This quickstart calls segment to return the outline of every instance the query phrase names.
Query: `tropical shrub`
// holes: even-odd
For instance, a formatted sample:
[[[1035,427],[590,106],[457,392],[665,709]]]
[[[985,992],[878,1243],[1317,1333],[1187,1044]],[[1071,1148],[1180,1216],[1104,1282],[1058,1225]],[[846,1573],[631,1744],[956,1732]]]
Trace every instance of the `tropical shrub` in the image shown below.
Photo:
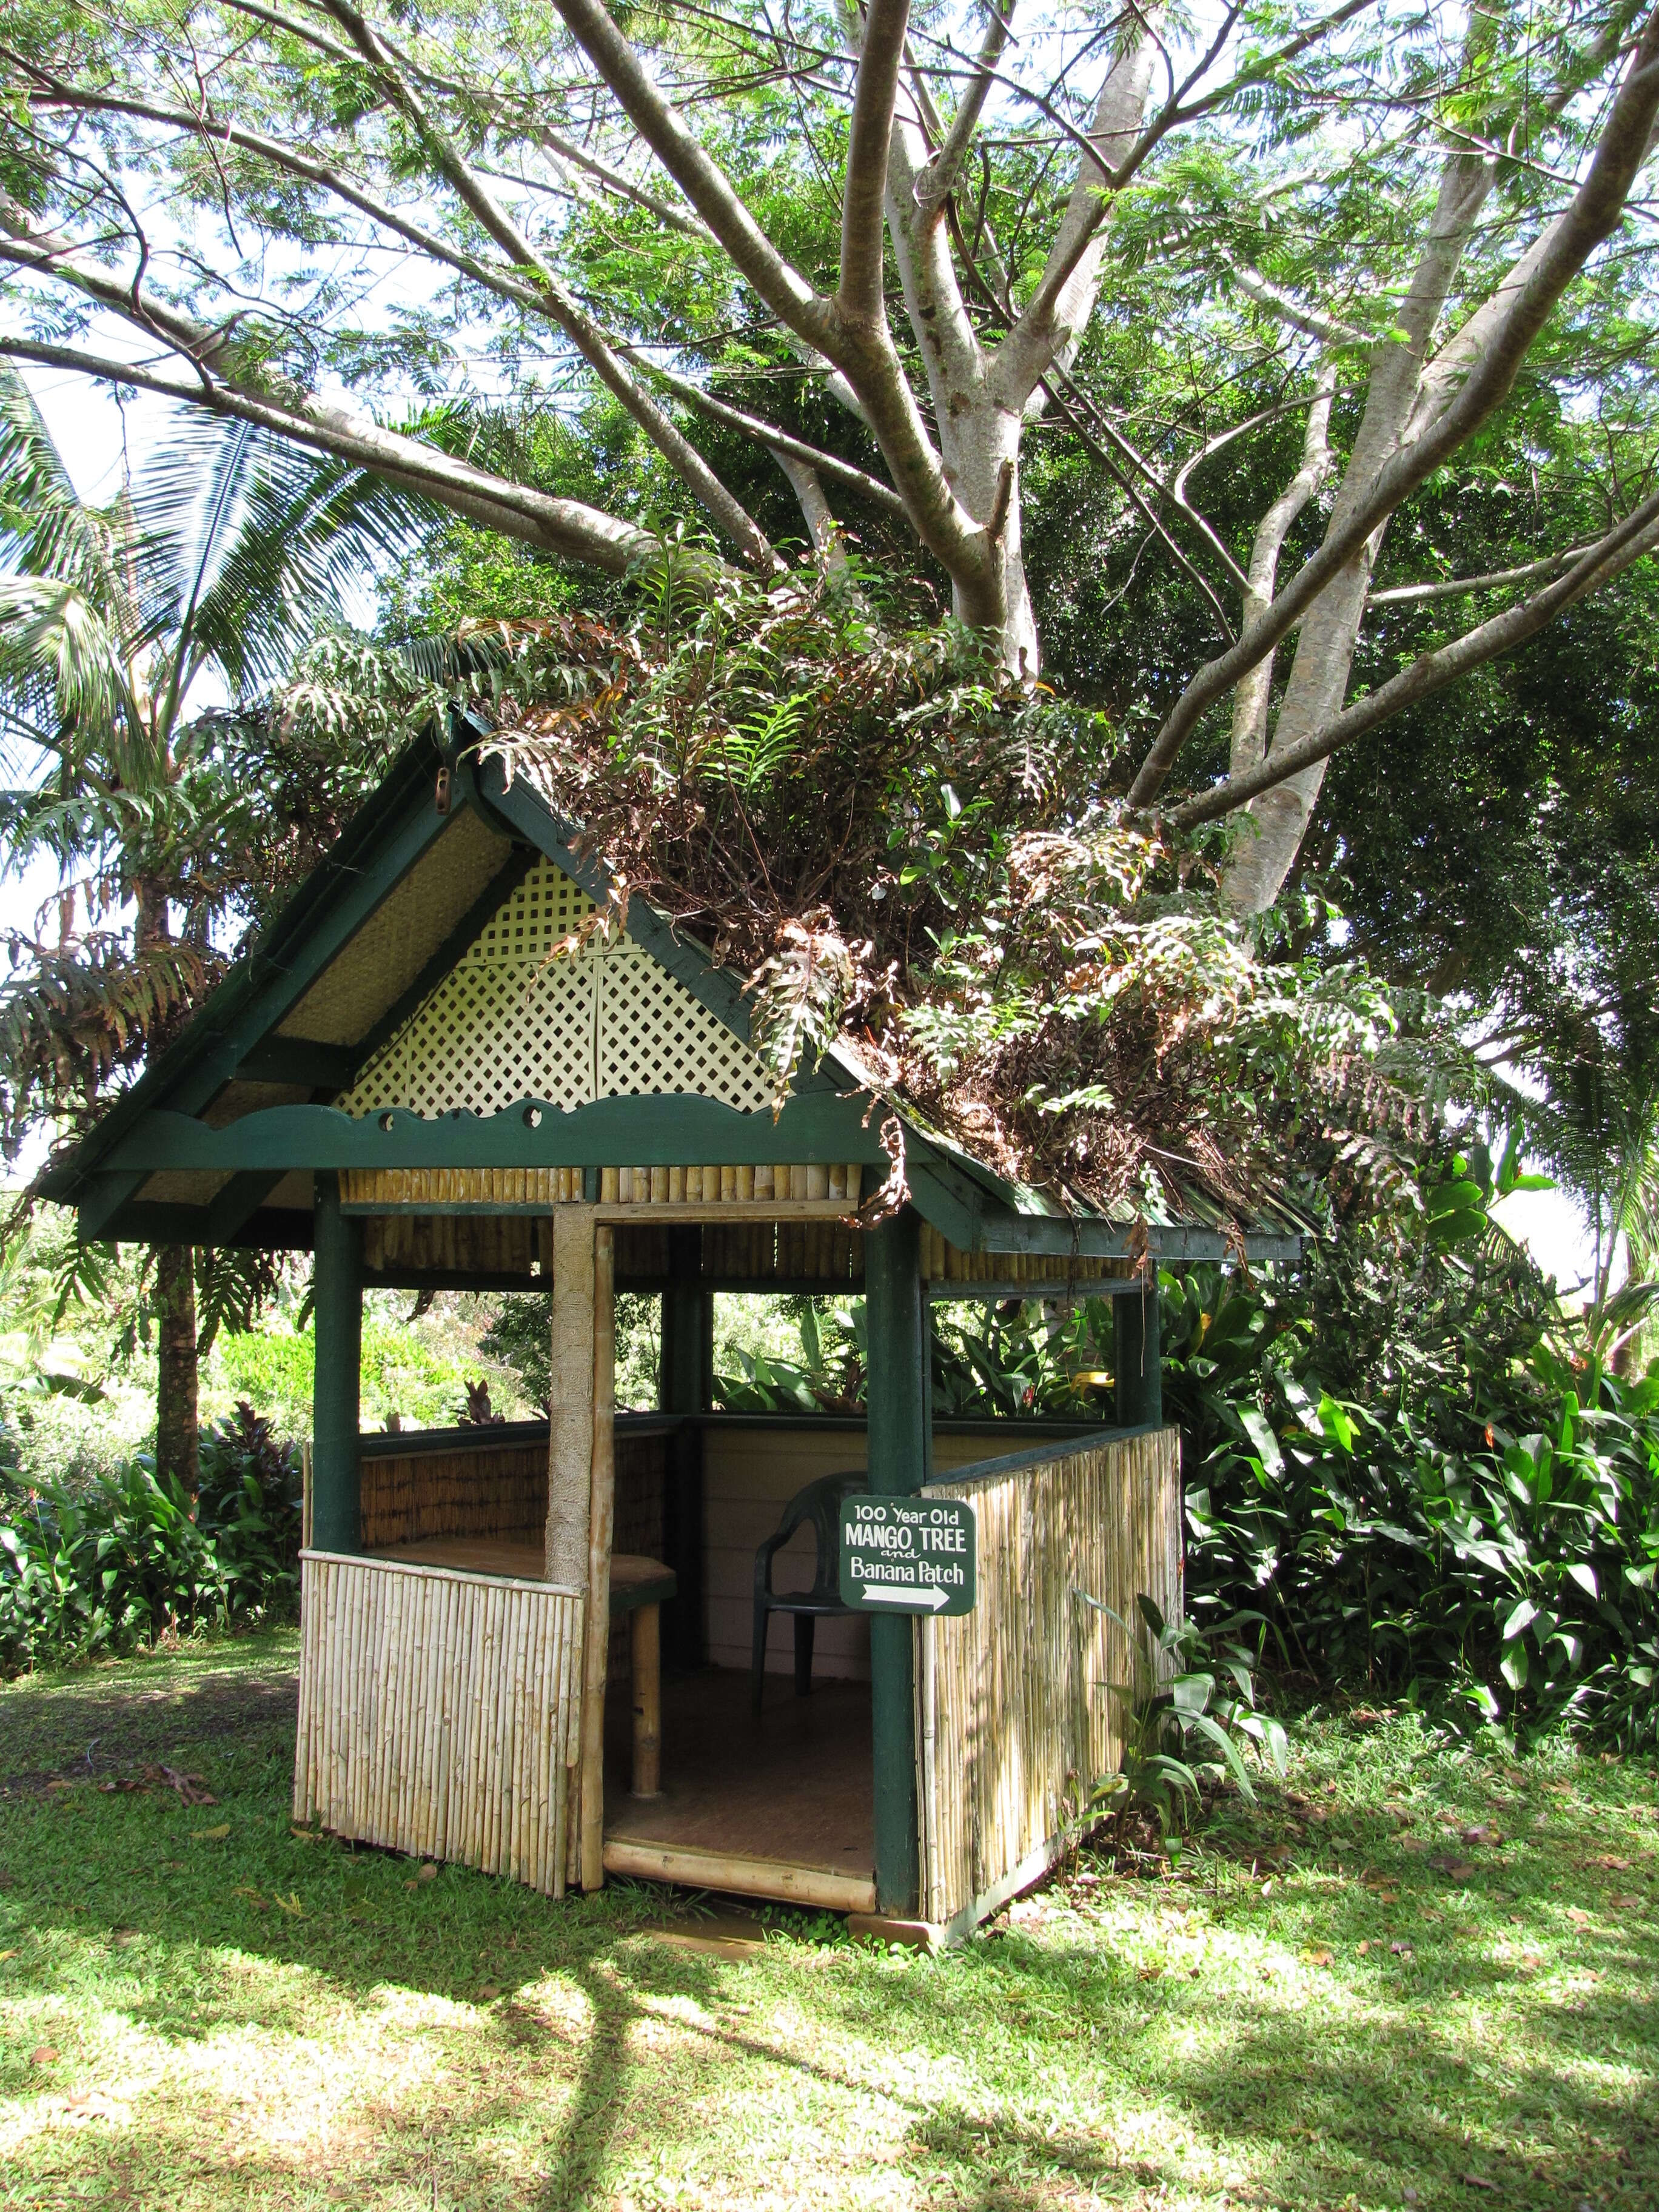
[[[230,1419],[204,1432],[201,1441],[202,1484],[196,1500],[144,1454],[78,1486],[56,1481],[29,1489],[0,1468],[0,1668],[8,1671],[149,1644],[165,1633],[228,1626],[289,1608],[296,1595],[301,1479],[297,1451],[276,1442],[267,1422],[244,1402]]]
[[[1659,1735],[1659,1379],[1621,1380],[1595,1362],[1577,1365],[1546,1339],[1541,1320],[1502,1295],[1510,1255],[1467,1251],[1437,1312],[1432,1295],[1375,1362],[1328,1322],[1319,1254],[1299,1284],[1261,1287],[1210,1269],[1163,1284],[1166,1407],[1183,1431],[1189,1607],[1200,1620],[1259,1608],[1297,1667],[1320,1680],[1414,1699],[1460,1725],[1494,1726],[1523,1740],[1565,1723],[1622,1746],[1652,1745]],[[1373,1300],[1391,1305],[1390,1268],[1372,1254]],[[1481,1329],[1465,1328],[1469,1306],[1493,1308]]]

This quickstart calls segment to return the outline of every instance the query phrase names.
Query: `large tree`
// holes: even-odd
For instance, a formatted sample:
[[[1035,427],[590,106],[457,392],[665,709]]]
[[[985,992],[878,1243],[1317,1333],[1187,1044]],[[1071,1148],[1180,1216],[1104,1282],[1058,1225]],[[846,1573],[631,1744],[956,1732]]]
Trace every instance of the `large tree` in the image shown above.
[[[750,454],[778,471],[818,559],[841,560],[849,525],[889,569],[944,586],[959,617],[994,635],[1009,669],[1035,676],[1050,579],[1031,574],[1030,441],[1073,441],[1112,476],[1152,550],[1211,610],[1218,649],[1184,666],[1129,778],[1133,805],[1170,807],[1195,821],[1249,805],[1225,887],[1235,909],[1269,904],[1292,867],[1332,752],[1526,640],[1659,540],[1659,499],[1647,482],[1648,216],[1639,191],[1659,116],[1659,12],[1619,0],[1484,10],[1375,0],[1225,7],[1195,33],[1173,9],[968,12],[895,0],[780,12],[760,0],[611,14],[597,0],[412,9],[343,0],[118,0],[76,8],[21,0],[1,44],[0,237],[14,356],[157,389],[419,488],[473,525],[616,578],[653,556],[657,515],[548,485],[526,462],[537,440],[478,439],[477,399],[568,413],[595,385],[630,420],[672,497],[697,509],[726,560],[767,577],[783,564]],[[1476,579],[1405,575],[1389,586],[1497,606],[1347,699],[1389,523],[1425,487],[1479,474],[1483,445],[1521,409],[1544,425],[1528,555]],[[1290,426],[1292,451],[1251,514],[1218,529],[1198,495]],[[1145,391],[1126,400],[1108,373],[1133,337],[1149,356]],[[1209,775],[1218,717],[1231,726],[1227,775]]]

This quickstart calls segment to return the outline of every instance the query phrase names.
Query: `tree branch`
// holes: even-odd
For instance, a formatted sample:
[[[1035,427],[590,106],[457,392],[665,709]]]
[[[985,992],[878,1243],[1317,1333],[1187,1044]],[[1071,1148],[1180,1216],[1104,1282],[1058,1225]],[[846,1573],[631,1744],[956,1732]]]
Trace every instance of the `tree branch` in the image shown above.
[[[996,65],[1007,43],[1014,0],[1006,0],[1006,7],[1000,7],[997,0],[988,0],[989,20],[980,52],[976,70],[961,100],[942,145],[913,188],[916,205],[926,214],[937,210],[953,190],[969,152],[986,100],[996,79]]]
[[[775,426],[712,395],[691,380],[643,360],[635,348],[624,346],[622,352],[692,406],[715,420],[743,431],[780,459],[787,459],[847,483],[886,511],[908,522],[908,511],[896,492],[851,462],[812,446]]]
[[[1370,335],[1297,301],[1248,265],[1229,262],[1228,267],[1234,282],[1241,290],[1288,325],[1334,347],[1368,349],[1376,342]]]
[[[1445,647],[1421,657],[1316,732],[1267,757],[1255,768],[1171,810],[1168,819],[1179,830],[1236,811],[1258,794],[1298,775],[1405,709],[1525,642],[1577,599],[1599,589],[1659,546],[1659,494],[1656,494],[1583,555],[1565,577]]]
[[[837,304],[843,316],[854,323],[869,324],[884,317],[884,213],[890,143],[908,20],[908,0],[868,0],[857,70],[843,195],[842,232]]]
[[[1589,171],[1569,210],[1559,219],[1503,325],[1458,392],[1435,419],[1401,447],[1380,467],[1368,495],[1355,501],[1318,550],[1237,644],[1207,664],[1191,681],[1157,735],[1129,793],[1136,806],[1150,806],[1204,710],[1270,652],[1413,490],[1464,443],[1506,398],[1527,352],[1586,258],[1617,227],[1628,192],[1645,155],[1659,103],[1659,14],[1650,16],[1628,72],[1611,107]]]
[[[547,303],[546,311],[726,535],[762,574],[769,574],[783,565],[763,532],[674,422],[641,388],[599,326],[562,285],[544,258],[491,194],[430,112],[351,0],[322,0],[355,45],[392,101],[405,115],[455,195],[517,269],[531,271]]]
[[[1424,603],[1513,586],[1561,573],[1593,548],[1582,544],[1516,568],[1470,577],[1434,580],[1374,591],[1367,601],[1368,611],[1380,606]]]

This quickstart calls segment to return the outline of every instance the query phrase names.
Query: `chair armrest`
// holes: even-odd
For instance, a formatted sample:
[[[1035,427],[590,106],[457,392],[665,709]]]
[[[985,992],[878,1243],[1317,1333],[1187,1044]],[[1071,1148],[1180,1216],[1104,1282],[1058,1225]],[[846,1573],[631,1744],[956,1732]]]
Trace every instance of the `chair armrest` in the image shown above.
[[[773,1594],[771,1584],[772,1565],[776,1553],[793,1533],[793,1529],[781,1529],[763,1541],[757,1549],[755,1562],[755,1595],[757,1599],[769,1598]]]

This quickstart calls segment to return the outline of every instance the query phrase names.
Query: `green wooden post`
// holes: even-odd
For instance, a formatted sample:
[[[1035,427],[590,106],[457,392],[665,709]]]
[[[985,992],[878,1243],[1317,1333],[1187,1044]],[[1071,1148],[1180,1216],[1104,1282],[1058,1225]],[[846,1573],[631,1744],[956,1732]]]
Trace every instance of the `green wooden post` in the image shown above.
[[[1119,1425],[1127,1427],[1163,1425],[1158,1294],[1155,1277],[1139,1289],[1114,1298],[1116,1413]]]
[[[357,1551],[361,1541],[359,1431],[362,1323],[362,1258],[360,1223],[341,1211],[338,1179],[332,1174],[318,1174],[314,1224],[314,1292],[313,1322],[315,1352],[313,1410],[312,1541],[318,1550],[349,1553]]]
[[[918,1216],[908,1208],[866,1235],[865,1246],[868,1374],[868,1486],[872,1494],[911,1494],[920,1489],[927,1475],[928,1390]],[[915,1765],[913,1624],[908,1617],[870,1620],[877,1910],[891,1917],[913,1917],[920,1907],[920,1838]]]
[[[678,1577],[678,1595],[662,1608],[664,1653],[673,1664],[690,1668],[706,1664],[703,1594],[704,1527],[702,1435],[696,1417],[709,1410],[713,1297],[702,1287],[702,1229],[696,1226],[669,1231],[669,1281],[662,1293],[659,1401],[661,1411],[686,1418],[670,1442],[664,1492],[664,1555]]]

